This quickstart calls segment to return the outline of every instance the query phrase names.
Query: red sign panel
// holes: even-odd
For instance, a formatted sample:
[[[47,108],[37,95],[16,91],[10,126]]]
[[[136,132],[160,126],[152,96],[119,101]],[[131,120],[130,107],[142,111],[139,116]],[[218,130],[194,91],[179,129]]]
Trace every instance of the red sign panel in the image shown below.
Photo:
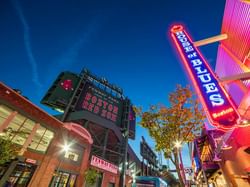
[[[92,156],[90,165],[94,166],[96,167],[110,172],[116,174],[118,173],[118,167],[115,165],[104,160],[93,155]]]
[[[119,124],[121,115],[121,107],[122,103],[119,99],[114,97],[102,90],[101,90],[93,85],[89,84],[86,85],[86,86],[83,94],[78,105],[77,109],[83,109],[95,114],[103,118],[111,121],[117,124]]]
[[[225,90],[220,84],[217,78],[212,70],[209,65],[201,54],[199,50],[195,47],[190,37],[181,25],[176,25],[171,30],[171,35],[183,61],[189,75],[195,87],[204,108],[209,119],[211,124],[223,130],[227,130],[233,128],[237,122],[240,117],[234,105],[229,96]]]

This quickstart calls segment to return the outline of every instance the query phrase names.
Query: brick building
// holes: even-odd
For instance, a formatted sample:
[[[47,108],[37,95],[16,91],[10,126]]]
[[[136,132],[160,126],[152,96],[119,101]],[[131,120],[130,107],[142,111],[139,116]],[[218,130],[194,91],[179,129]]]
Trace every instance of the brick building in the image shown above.
[[[10,162],[0,166],[0,186],[4,186],[7,182],[17,186],[59,186],[63,185],[72,186],[83,186],[84,182],[84,173],[88,166],[89,155],[93,141],[87,130],[77,124],[73,123],[65,124],[45,112],[33,104],[28,100],[15,91],[0,83],[0,131],[3,135],[6,129],[25,132],[24,134],[14,134],[10,140],[20,147],[19,155]],[[64,150],[66,144],[68,149]]]

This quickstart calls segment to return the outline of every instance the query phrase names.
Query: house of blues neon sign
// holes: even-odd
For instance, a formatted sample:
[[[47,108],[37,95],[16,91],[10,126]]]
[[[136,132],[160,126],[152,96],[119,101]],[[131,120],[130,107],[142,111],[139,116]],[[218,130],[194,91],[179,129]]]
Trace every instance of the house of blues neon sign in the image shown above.
[[[194,85],[199,95],[201,100],[209,119],[211,124],[223,130],[227,130],[233,128],[239,118],[239,114],[237,112],[233,103],[230,99],[224,88],[220,85],[218,81],[213,72],[208,64],[204,59],[198,49],[194,46],[192,41],[184,29],[182,25],[172,26],[171,35],[184,63],[187,70],[188,70],[188,74],[191,78]]]

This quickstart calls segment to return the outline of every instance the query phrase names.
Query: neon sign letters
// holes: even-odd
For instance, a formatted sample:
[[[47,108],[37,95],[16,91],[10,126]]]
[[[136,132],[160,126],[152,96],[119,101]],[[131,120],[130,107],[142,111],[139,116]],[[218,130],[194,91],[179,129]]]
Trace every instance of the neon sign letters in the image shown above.
[[[209,119],[211,124],[216,126],[221,129],[227,130],[233,127],[237,122],[239,116],[232,102],[224,89],[219,83],[213,72],[208,64],[204,59],[197,48],[193,44],[192,40],[190,38],[187,33],[181,25],[177,25],[172,27],[171,32],[172,37],[184,63],[187,70],[188,70],[188,74],[191,78],[194,85],[199,95],[201,100]]]

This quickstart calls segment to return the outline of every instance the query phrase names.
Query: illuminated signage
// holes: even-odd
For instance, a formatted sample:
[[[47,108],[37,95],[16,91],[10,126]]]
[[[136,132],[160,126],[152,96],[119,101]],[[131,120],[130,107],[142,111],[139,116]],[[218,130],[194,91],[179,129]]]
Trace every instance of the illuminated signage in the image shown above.
[[[87,84],[83,96],[80,100],[80,102],[78,105],[77,109],[83,109],[93,113],[100,116],[101,117],[111,121],[117,124],[118,124],[120,119],[121,114],[121,104],[120,100],[114,97],[102,90],[90,84]]]
[[[27,163],[36,164],[37,161],[29,158],[28,158],[25,160]]]
[[[90,166],[91,165],[96,167],[110,172],[116,174],[118,173],[118,167],[115,165],[104,160],[93,155],[92,154]]]
[[[225,90],[220,84],[217,79],[207,62],[204,59],[198,49],[194,46],[192,41],[187,33],[181,25],[177,25],[179,26],[174,26],[171,30],[171,34],[187,70],[188,70],[188,74],[191,78],[194,85],[199,95],[201,100],[209,119],[211,124],[216,126],[221,129],[226,130],[232,128],[237,122],[239,115],[236,110],[233,104]]]

